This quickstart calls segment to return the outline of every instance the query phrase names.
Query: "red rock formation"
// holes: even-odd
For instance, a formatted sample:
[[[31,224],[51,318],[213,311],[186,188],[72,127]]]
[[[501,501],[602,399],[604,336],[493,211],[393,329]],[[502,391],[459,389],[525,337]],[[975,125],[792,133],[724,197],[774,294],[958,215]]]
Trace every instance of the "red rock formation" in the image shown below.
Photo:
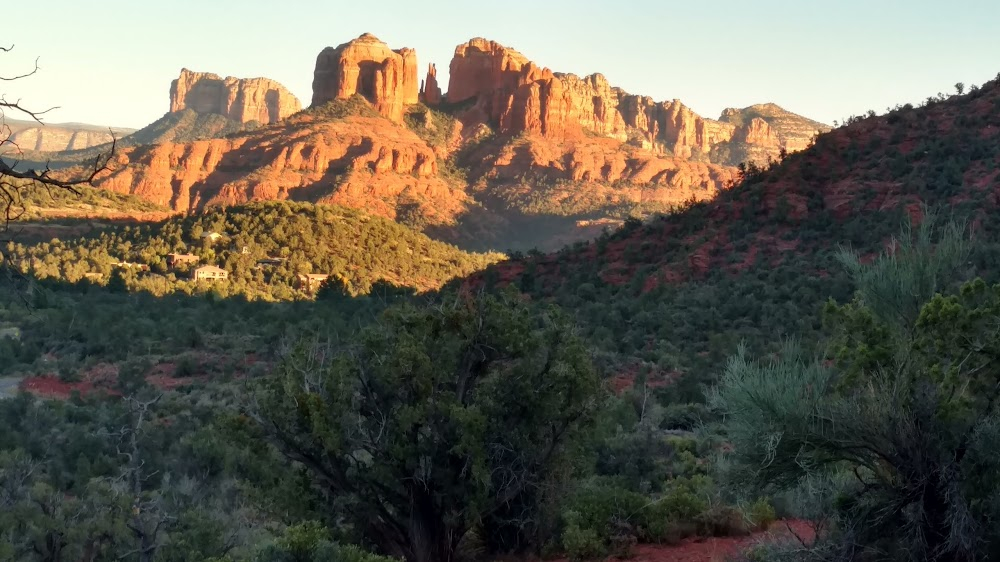
[[[335,99],[346,99],[358,93],[370,101],[379,113],[394,121],[402,121],[405,106],[417,103],[419,99],[419,82],[417,76],[417,58],[414,50],[406,48],[394,51],[373,35],[366,33],[356,39],[335,48],[327,47],[318,55],[314,73],[312,105],[316,106]]]
[[[779,140],[769,124],[763,119],[759,117],[754,117],[745,127],[741,128],[738,140],[749,144],[772,145],[778,144]]]
[[[334,121],[313,121],[309,115],[288,120],[288,125],[259,130],[251,135],[178,144],[170,143],[125,148],[117,156],[112,171],[95,182],[100,187],[122,193],[132,194],[181,212],[200,209],[207,205],[243,203],[252,200],[288,199],[336,203],[365,209],[395,219],[397,204],[416,203],[430,224],[448,224],[464,210],[468,199],[463,190],[456,188],[437,176],[437,161],[433,150],[411,131],[378,117],[355,117]]]
[[[519,52],[482,38],[475,38],[457,47],[450,66],[449,84],[447,98],[450,103],[457,103],[475,98],[490,118],[495,121],[499,120],[500,114],[506,106],[509,98],[522,82],[520,70],[530,62]]]
[[[268,124],[276,122],[299,111],[301,107],[300,101],[282,85],[272,80],[264,78],[239,79],[232,77],[222,78],[215,74],[190,71],[186,68],[181,70],[180,77],[171,83],[170,96],[170,112],[176,112],[191,109],[199,113],[210,113],[223,115],[231,119],[244,123],[252,121]]]
[[[664,121],[661,136],[667,147],[677,156],[687,158],[691,157],[695,149],[707,154],[715,144],[729,141],[732,137],[734,130],[732,125],[706,119],[701,117],[685,106],[678,99],[668,103],[656,104],[656,108],[663,117]]]
[[[782,148],[803,146],[808,143],[786,141],[801,137],[803,127],[814,133],[818,124],[791,114],[771,104],[746,108],[762,115],[762,122],[739,124],[702,118],[677,100],[658,103],[647,97],[632,95],[611,86],[603,75],[595,74],[582,78],[569,74],[559,74],[535,65],[518,52],[491,41],[477,38],[457,47],[452,61],[448,94],[449,103],[476,99],[476,109],[503,134],[535,133],[555,140],[579,138],[585,131],[658,152],[669,152],[678,157],[708,156],[716,146],[732,142],[738,135],[740,142],[756,144],[758,150],[776,157]],[[724,160],[723,164],[734,165],[738,163]]]
[[[794,152],[807,148],[818,133],[829,131],[830,127],[787,111],[774,104],[760,104],[741,109],[730,108],[723,111],[719,121],[734,124],[737,128],[732,145],[745,153],[748,159],[765,164],[768,158],[776,158],[781,151]]]
[[[436,65],[430,63],[425,81],[421,85],[420,99],[428,106],[436,106],[441,102],[442,96],[442,92],[438,84],[437,77]]]

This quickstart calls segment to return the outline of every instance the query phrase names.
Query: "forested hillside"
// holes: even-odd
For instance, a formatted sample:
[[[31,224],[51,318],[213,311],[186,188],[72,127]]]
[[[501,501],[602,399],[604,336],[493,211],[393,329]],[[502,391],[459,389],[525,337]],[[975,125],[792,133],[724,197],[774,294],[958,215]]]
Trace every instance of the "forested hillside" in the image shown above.
[[[842,245],[869,257],[881,251],[907,220],[921,217],[925,206],[967,223],[977,242],[970,265],[983,272],[996,272],[1000,217],[1000,83],[994,81],[963,95],[927,99],[921,107],[901,106],[884,115],[860,117],[817,139],[814,146],[767,168],[743,167],[743,182],[712,201],[694,204],[679,212],[644,223],[633,220],[614,233],[546,255],[517,256],[472,278],[470,286],[514,285],[538,298],[555,302],[574,313],[595,346],[611,356],[609,361],[670,377],[688,373],[697,381],[712,380],[741,340],[760,351],[777,349],[783,337],[795,336],[813,342],[822,322],[818,313],[826,299],[847,300],[855,288],[834,257]]]
[[[304,296],[298,275],[311,274],[329,275],[331,285],[351,295],[367,293],[374,282],[381,281],[421,291],[437,288],[451,278],[468,274],[504,257],[499,254],[471,254],[419,234],[391,221],[344,207],[281,202],[277,203],[257,203],[241,207],[217,208],[186,218],[177,217],[156,225],[128,225],[76,240],[56,240],[31,246],[10,243],[5,252],[22,273],[42,279],[53,278],[74,282],[87,278],[101,284],[112,283],[132,291],[143,290],[158,295],[176,291],[189,293],[210,290],[222,296],[243,295],[250,298],[289,299]],[[192,269],[207,265],[220,267],[227,272],[227,280],[209,283],[190,279]],[[191,263],[170,266],[170,254],[191,255]]]

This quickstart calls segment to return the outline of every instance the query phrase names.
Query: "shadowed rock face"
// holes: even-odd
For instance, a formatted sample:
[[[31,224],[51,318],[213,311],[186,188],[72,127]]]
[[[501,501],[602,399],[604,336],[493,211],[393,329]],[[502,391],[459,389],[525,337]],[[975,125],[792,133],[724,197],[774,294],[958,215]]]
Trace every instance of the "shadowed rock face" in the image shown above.
[[[264,78],[239,79],[232,77],[222,78],[215,74],[198,72],[182,69],[180,77],[172,82],[170,93],[170,112],[177,112],[190,109],[198,113],[218,114],[242,123],[256,121],[265,124],[274,123],[301,110],[301,102],[280,83]]]
[[[367,34],[335,48],[327,47],[318,55],[314,72],[312,106],[317,106],[336,99],[346,99],[358,93],[369,100],[380,114],[396,122],[402,121],[405,106],[417,103],[419,99],[419,86],[416,51],[406,48],[393,50],[373,35]]]

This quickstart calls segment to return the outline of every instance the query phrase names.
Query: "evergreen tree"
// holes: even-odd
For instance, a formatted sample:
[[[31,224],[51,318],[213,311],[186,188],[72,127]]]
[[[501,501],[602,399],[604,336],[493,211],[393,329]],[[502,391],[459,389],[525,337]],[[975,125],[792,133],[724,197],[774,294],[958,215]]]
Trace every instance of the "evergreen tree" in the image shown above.
[[[897,245],[868,266],[846,252],[843,257],[858,287],[855,299],[845,306],[828,306],[828,324],[833,333],[828,360],[807,360],[791,343],[772,361],[752,361],[744,348],[731,359],[711,402],[726,417],[725,428],[734,446],[727,475],[738,489],[788,493],[819,482],[836,483],[832,516],[836,524],[811,553],[823,559],[970,560],[996,557],[1000,535],[992,523],[1000,511],[995,465],[1000,459],[1000,287],[977,280],[954,287],[965,271],[969,247],[960,228],[951,225],[935,230],[933,217],[927,217],[915,232],[907,231]]]

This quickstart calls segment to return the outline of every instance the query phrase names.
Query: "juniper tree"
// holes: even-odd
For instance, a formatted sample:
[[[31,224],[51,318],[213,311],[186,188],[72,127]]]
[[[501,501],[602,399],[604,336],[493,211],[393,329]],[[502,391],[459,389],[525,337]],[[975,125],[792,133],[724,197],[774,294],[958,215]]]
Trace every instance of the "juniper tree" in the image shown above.
[[[554,482],[571,441],[588,422],[598,402],[600,383],[584,345],[556,309],[530,306],[515,294],[500,296],[450,296],[438,305],[397,304],[388,308],[375,323],[347,345],[302,344],[287,352],[275,375],[264,383],[247,409],[269,441],[308,473],[314,485],[328,496],[331,519],[343,518],[382,552],[414,562],[449,562],[464,538],[473,528],[486,541],[503,539],[504,529],[530,535],[539,524],[539,506]]]

